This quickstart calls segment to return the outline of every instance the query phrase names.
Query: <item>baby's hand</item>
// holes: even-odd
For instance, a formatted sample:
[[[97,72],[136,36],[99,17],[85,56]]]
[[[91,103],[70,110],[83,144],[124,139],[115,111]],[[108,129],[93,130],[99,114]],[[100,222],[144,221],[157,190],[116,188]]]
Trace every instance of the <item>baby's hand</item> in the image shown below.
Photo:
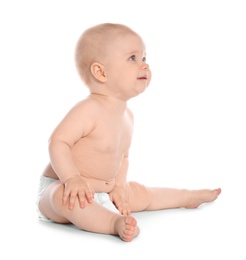
[[[111,200],[115,205],[119,211],[122,215],[130,215],[131,211],[128,203],[127,196],[125,191],[122,187],[116,186],[115,187],[109,194]]]
[[[86,202],[91,203],[93,203],[92,202],[94,198],[94,190],[89,183],[88,183],[80,176],[76,176],[72,178],[67,180],[64,184],[65,187],[63,196],[62,201],[62,202],[64,206],[68,204],[69,209],[73,209],[76,198],[78,197],[79,203],[81,208],[83,208],[86,206]]]

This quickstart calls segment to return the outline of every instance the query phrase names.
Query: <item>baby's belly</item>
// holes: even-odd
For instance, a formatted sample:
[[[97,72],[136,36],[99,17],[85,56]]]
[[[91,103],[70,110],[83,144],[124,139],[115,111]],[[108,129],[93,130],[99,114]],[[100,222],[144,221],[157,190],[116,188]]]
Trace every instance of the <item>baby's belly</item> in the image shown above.
[[[108,181],[93,179],[89,178],[91,179],[88,179],[88,181],[92,186],[95,192],[104,192],[108,193],[113,190],[113,189],[115,185],[115,179]]]
[[[88,180],[88,184],[89,182],[92,186],[95,192],[104,192],[108,193],[113,190],[113,189],[115,185],[115,178],[112,178],[108,180],[99,179],[87,176],[82,175],[84,178]],[[43,175],[51,178],[59,179],[59,178],[49,163],[48,165],[45,170],[44,169]]]
[[[102,166],[100,167],[98,163],[98,165],[94,165],[94,167],[88,167],[86,168],[84,164],[83,167],[78,164],[77,166],[82,176],[87,179],[90,184],[91,184],[95,191],[96,192],[111,192],[115,185],[115,177],[117,170],[111,167],[107,167],[103,168]]]

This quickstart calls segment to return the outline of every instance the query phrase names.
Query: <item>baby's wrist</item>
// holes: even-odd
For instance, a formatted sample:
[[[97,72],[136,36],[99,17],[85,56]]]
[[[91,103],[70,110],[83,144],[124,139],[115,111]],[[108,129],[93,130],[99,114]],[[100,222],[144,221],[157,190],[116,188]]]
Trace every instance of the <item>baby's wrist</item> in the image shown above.
[[[73,175],[75,176],[70,176],[63,181],[62,181],[64,184],[69,181],[73,179],[77,179],[76,178],[80,179],[83,177],[80,175]]]

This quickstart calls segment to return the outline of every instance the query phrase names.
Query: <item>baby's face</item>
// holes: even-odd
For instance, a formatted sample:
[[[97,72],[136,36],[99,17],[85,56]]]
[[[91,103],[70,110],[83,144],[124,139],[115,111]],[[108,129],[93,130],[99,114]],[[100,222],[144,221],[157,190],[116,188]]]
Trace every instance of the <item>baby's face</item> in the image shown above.
[[[150,82],[151,76],[151,72],[149,66],[146,62],[146,54],[144,42],[142,40],[138,35],[131,33],[127,33],[126,35],[117,37],[108,45],[107,58],[105,64],[107,79],[107,88],[114,93],[115,96],[123,100],[127,100],[141,93],[146,89]]]

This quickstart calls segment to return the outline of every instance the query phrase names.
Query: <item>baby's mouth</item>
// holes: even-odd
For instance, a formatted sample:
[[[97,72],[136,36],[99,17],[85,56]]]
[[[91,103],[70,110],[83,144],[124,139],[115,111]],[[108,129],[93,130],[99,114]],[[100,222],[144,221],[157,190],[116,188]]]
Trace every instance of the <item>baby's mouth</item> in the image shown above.
[[[136,78],[139,80],[147,80],[147,76],[142,76],[140,77]]]

